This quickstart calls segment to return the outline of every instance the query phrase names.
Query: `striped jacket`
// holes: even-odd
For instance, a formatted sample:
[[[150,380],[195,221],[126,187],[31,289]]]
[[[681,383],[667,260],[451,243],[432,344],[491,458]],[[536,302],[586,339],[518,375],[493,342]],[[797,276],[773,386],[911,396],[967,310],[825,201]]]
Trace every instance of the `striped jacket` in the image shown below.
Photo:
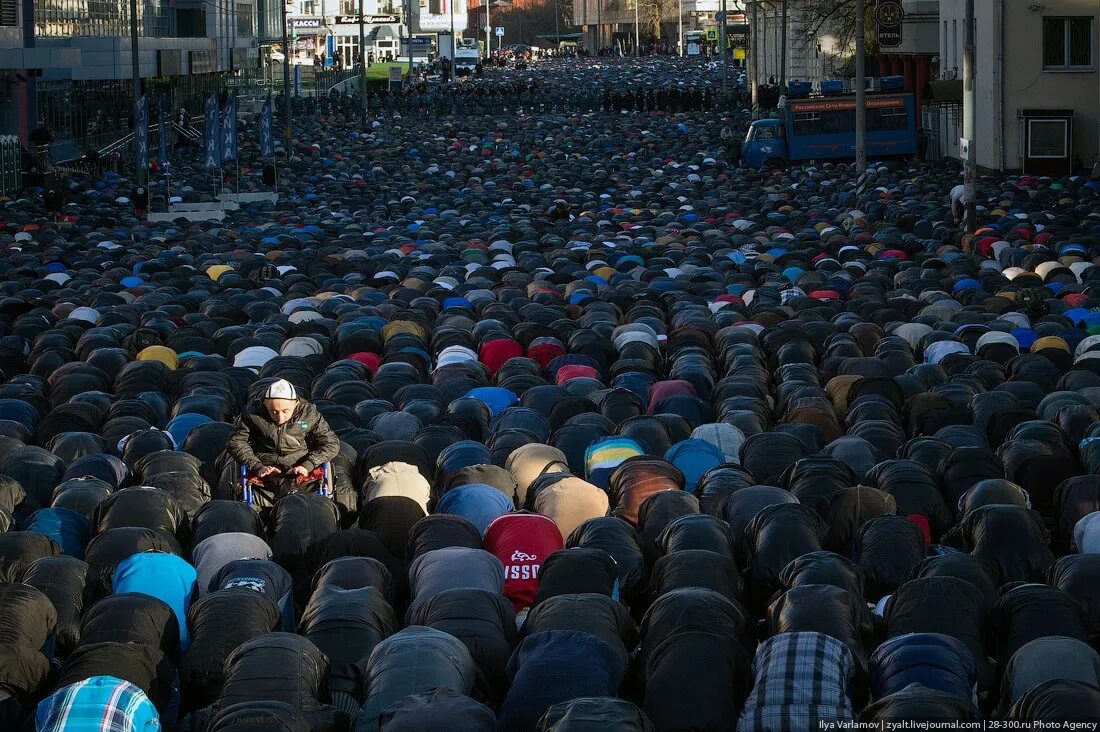
[[[158,713],[144,692],[133,684],[111,676],[96,676],[61,688],[43,700],[37,707],[35,718],[37,732],[159,732],[161,728]]]

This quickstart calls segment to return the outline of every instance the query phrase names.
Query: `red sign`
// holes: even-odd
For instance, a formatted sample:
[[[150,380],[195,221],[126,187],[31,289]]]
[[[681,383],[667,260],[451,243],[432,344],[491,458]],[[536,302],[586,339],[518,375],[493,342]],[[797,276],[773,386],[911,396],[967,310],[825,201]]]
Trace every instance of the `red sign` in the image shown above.
[[[803,112],[836,111],[855,109],[855,100],[828,100],[801,102],[791,102],[791,112]],[[883,98],[868,97],[865,101],[865,108],[873,109],[884,108],[897,108],[905,106],[905,99],[897,97]]]

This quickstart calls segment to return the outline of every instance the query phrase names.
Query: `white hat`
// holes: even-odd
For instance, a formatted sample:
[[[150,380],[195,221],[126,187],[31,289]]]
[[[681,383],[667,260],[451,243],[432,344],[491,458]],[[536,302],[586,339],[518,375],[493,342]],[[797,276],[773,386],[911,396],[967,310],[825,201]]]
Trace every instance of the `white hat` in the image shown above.
[[[298,401],[297,393],[293,385],[285,379],[279,379],[271,384],[266,391],[264,397],[265,400],[273,400],[278,399],[283,400]]]

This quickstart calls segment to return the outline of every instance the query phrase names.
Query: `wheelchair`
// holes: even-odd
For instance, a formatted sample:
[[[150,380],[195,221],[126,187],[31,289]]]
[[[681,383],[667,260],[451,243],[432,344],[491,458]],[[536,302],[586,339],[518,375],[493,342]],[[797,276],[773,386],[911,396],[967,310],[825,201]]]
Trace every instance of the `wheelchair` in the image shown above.
[[[331,463],[326,462],[303,478],[296,478],[294,482],[297,487],[305,486],[315,482],[319,484],[318,494],[330,498],[334,497],[334,475]],[[254,505],[254,497],[253,486],[263,486],[263,480],[249,473],[247,467],[241,465],[239,473],[239,484],[241,499],[250,507]]]

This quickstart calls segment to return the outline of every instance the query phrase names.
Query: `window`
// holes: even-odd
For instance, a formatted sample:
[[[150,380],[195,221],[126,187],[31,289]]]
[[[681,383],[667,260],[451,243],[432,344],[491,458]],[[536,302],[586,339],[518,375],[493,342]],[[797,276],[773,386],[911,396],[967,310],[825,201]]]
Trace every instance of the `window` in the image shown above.
[[[773,125],[762,125],[752,127],[753,135],[752,140],[767,140],[778,139],[777,127]]]
[[[250,37],[255,35],[255,18],[253,5],[238,3],[236,7],[236,32],[238,36]]]
[[[17,4],[17,0],[0,0],[0,25],[7,26],[16,26],[18,22]]]
[[[1068,157],[1068,124],[1066,120],[1029,119],[1028,124],[1028,158],[1047,158],[1062,159]]]
[[[339,6],[341,15],[347,15],[358,16],[360,3],[359,0],[340,0]]]
[[[905,130],[908,125],[908,110],[903,107],[866,109],[866,128],[868,132]]]
[[[841,110],[832,110],[821,112],[821,134],[845,134],[854,132],[855,127],[854,116],[854,109],[845,109]]]
[[[177,36],[183,38],[201,38],[206,36],[206,20],[204,8],[187,9],[181,8],[176,9],[176,28]]]
[[[1093,62],[1092,56],[1093,42],[1093,19],[1089,17],[1076,17],[1072,18],[1044,18],[1042,43],[1043,69],[1054,70],[1091,69]]]
[[[821,118],[816,112],[804,112],[800,113],[795,113],[793,117],[793,132],[796,136],[813,135],[821,134],[822,128]]]

